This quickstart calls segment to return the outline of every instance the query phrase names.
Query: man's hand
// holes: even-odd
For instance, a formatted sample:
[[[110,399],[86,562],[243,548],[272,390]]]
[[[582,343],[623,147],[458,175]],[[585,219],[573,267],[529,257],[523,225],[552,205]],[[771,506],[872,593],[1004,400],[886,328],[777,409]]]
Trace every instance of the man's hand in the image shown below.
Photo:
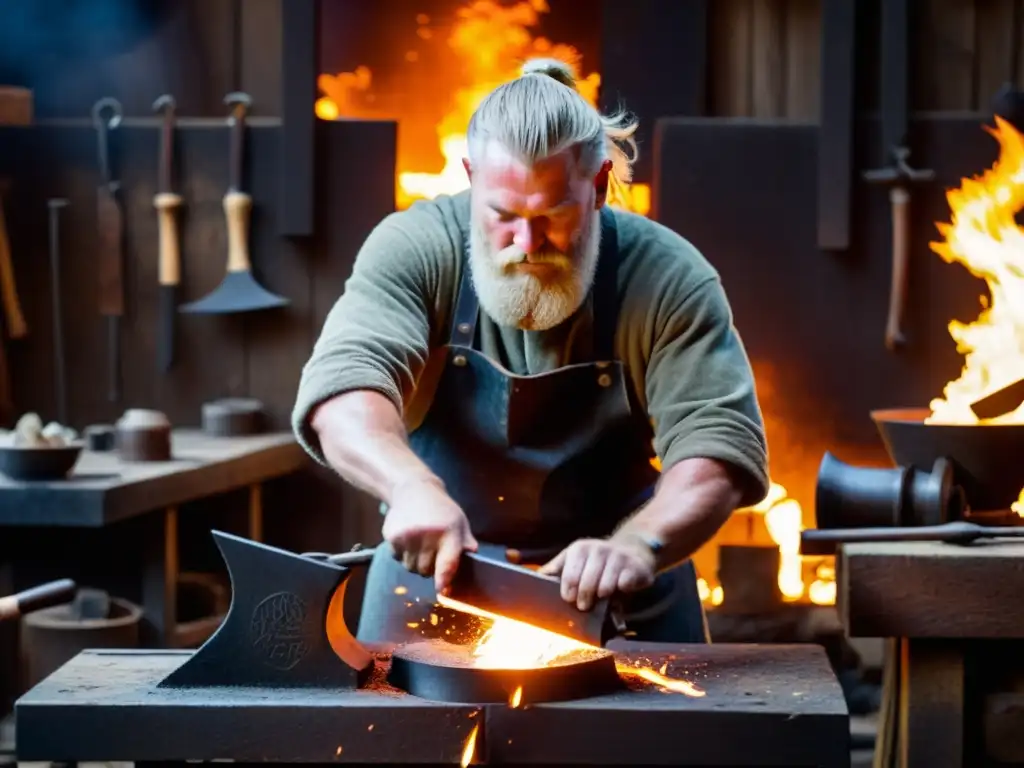
[[[656,559],[652,551],[640,539],[632,537],[614,537],[608,540],[594,539],[583,539],[577,540],[541,568],[540,573],[561,577],[561,597],[569,602],[575,602],[579,610],[588,611],[596,600],[607,598],[618,592],[626,593],[637,591],[652,585],[656,574]]]
[[[440,482],[424,479],[401,485],[395,488],[382,528],[383,539],[392,547],[396,558],[409,570],[424,576],[434,575],[436,590],[440,593],[446,589],[454,576],[463,550],[476,551],[478,544],[472,534],[465,513],[446,492]]]

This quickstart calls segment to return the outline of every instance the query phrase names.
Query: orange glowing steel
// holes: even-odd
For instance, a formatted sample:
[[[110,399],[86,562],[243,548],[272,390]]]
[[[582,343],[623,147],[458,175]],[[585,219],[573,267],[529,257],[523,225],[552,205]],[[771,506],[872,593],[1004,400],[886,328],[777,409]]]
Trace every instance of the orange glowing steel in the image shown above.
[[[1008,123],[996,116],[994,128],[985,128],[999,144],[999,155],[994,165],[980,175],[963,180],[959,188],[947,192],[951,221],[936,225],[944,241],[930,244],[931,249],[948,263],[958,262],[973,275],[985,281],[989,294],[980,296],[981,312],[974,322],[949,321],[948,330],[965,360],[960,376],[944,385],[943,396],[930,402],[929,423],[976,425],[1024,423],[1024,403],[1007,413],[991,419],[979,419],[970,408],[971,404],[1019,380],[1024,378],[1024,233],[1014,217],[1024,206],[1024,137]],[[1024,494],[1024,488],[1011,509],[1024,517]]]
[[[507,6],[488,0],[473,0],[458,8],[446,39],[434,33],[442,28],[421,12],[415,15],[417,46],[395,57],[395,65],[403,67],[431,93],[417,93],[417,99],[395,98],[374,91],[373,70],[363,65],[350,72],[320,75],[317,84],[324,95],[315,104],[316,115],[325,121],[346,118],[398,119],[400,123],[396,203],[402,209],[416,200],[465,190],[469,184],[461,161],[466,155],[466,129],[471,115],[485,95],[499,85],[516,77],[521,63],[529,57],[540,56],[565,60],[579,73],[581,58],[575,48],[534,35],[542,15],[551,12],[547,0],[524,0]],[[650,188],[644,185],[625,186],[612,178],[609,193],[609,203],[646,215],[650,208]],[[591,103],[596,105],[601,75],[592,72],[579,80],[580,93]],[[438,120],[423,106],[434,102],[448,105]],[[437,136],[434,152],[426,153],[421,150],[423,136]],[[431,67],[428,78],[412,68]]]
[[[445,607],[488,619],[494,622],[474,646],[475,665],[481,668],[514,669],[526,669],[546,666],[562,656],[583,650],[595,650],[596,647],[517,621],[500,616],[440,595],[437,602]],[[693,696],[705,696],[704,692],[690,682],[666,677],[667,665],[663,665],[660,671],[638,666],[616,663],[620,675],[638,677],[659,686],[664,691]],[[510,697],[510,706],[516,708],[522,703],[523,689],[520,685]]]

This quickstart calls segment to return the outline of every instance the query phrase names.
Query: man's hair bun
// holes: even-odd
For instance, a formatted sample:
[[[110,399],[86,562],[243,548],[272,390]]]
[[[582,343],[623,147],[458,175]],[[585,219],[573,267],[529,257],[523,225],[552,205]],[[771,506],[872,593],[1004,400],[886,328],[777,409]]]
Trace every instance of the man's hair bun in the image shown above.
[[[545,75],[576,91],[576,83],[575,74],[571,66],[565,62],[557,59],[547,58],[528,59],[521,68],[521,75]]]

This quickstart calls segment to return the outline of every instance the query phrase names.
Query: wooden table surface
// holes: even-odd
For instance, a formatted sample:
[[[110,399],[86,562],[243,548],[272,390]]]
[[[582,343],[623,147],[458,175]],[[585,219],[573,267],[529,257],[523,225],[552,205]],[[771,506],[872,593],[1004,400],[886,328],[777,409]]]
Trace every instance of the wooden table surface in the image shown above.
[[[97,527],[163,507],[167,507],[260,482],[296,471],[311,461],[289,431],[241,437],[212,437],[198,430],[175,430],[172,434],[172,461],[135,463],[121,461],[115,452],[83,452],[71,475],[60,481],[15,481],[0,475],[0,526],[52,526]]]
[[[208,688],[186,690],[159,688],[158,683],[189,657],[190,651],[84,651],[20,699],[16,709],[18,756],[23,761],[79,761],[88,760],[165,761],[232,759],[238,761],[456,764],[474,727],[479,727],[477,762],[521,764],[848,766],[849,721],[844,697],[822,648],[814,645],[642,645],[619,642],[618,660],[658,668],[665,663],[667,676],[689,680],[706,692],[703,698],[665,692],[655,685],[641,683],[621,692],[566,702],[519,707],[433,702],[390,689],[308,688],[304,689]]]
[[[872,637],[1005,639],[1012,638],[1024,639],[1024,613],[1020,609],[1024,588],[1024,541],[984,540],[967,546],[929,542],[905,543],[899,542],[846,544],[841,548],[838,560],[839,586],[837,604],[842,622],[851,636]]]

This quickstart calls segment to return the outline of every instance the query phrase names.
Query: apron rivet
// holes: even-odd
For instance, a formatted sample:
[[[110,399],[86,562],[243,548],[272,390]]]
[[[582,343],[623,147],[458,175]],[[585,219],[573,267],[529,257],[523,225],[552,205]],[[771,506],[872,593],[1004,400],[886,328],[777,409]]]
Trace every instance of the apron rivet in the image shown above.
[[[467,363],[466,357],[462,355],[456,355],[453,359],[453,363],[457,366],[464,367]]]
[[[601,374],[597,380],[598,384],[602,387],[609,387],[612,382],[612,377],[608,374]]]
[[[464,334],[468,334],[470,330],[470,325],[467,323],[459,323],[457,327],[458,331]]]

